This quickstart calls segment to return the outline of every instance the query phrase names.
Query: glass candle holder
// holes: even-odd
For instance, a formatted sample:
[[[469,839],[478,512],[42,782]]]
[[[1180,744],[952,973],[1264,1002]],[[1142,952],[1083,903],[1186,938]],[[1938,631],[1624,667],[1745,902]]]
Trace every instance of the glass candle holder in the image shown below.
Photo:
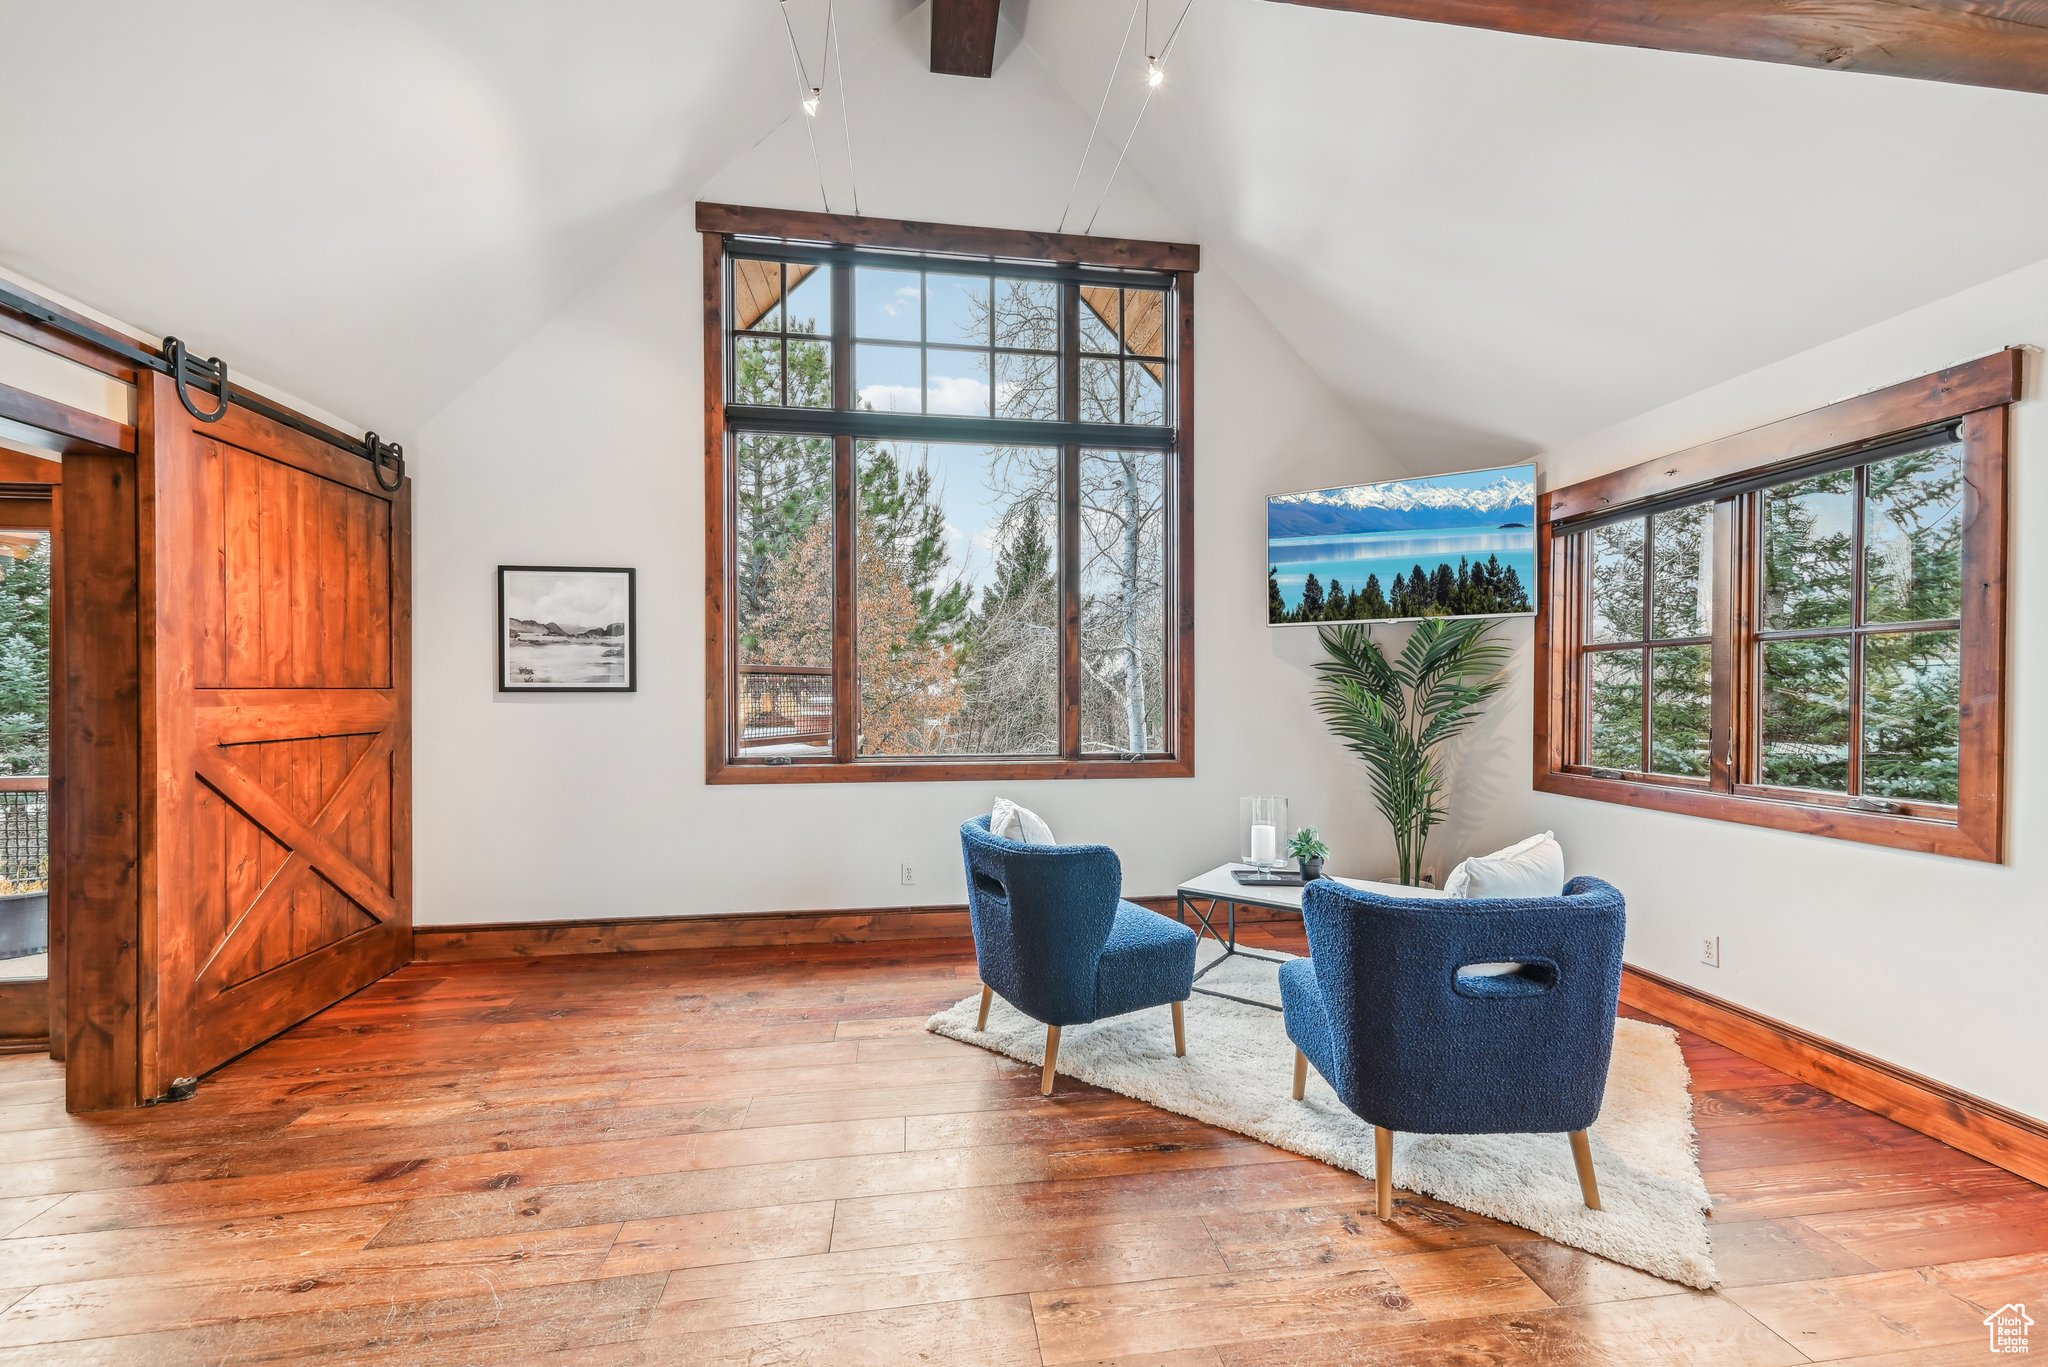
[[[1253,868],[1271,870],[1287,866],[1286,847],[1292,832],[1288,816],[1288,799],[1283,796],[1244,796],[1240,802],[1241,862]]]

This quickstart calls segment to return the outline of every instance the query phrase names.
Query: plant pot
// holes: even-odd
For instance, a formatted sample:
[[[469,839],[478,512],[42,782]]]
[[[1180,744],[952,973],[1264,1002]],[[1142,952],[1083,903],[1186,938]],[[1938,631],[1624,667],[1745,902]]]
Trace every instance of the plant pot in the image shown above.
[[[1310,859],[1304,858],[1297,861],[1300,873],[1305,883],[1313,881],[1322,877],[1325,863],[1323,858]]]

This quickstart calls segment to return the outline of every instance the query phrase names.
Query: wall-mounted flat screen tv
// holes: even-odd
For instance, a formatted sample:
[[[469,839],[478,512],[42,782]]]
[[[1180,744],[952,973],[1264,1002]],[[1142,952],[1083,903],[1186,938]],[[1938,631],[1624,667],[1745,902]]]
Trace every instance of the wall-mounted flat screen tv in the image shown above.
[[[1535,466],[1517,466],[1275,495],[1268,502],[1269,624],[1277,626],[1336,622],[1530,614],[1534,612]]]

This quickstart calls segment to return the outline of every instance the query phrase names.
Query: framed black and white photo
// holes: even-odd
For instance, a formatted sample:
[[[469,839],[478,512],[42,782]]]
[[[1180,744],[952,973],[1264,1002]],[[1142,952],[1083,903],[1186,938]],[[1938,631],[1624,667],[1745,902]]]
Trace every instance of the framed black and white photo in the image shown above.
[[[629,568],[500,566],[498,570],[498,689],[502,692],[633,692],[636,687],[635,571]]]

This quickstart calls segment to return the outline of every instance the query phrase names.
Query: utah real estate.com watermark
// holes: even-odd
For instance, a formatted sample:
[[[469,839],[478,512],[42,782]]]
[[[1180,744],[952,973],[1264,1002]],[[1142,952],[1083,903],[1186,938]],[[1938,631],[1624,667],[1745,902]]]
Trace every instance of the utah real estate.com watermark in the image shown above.
[[[1983,1322],[1988,1330],[1990,1352],[2002,1354],[2025,1354],[2029,1352],[2028,1329],[2034,1322],[2027,1312],[2024,1304],[2012,1303],[2003,1306],[1986,1317]]]

